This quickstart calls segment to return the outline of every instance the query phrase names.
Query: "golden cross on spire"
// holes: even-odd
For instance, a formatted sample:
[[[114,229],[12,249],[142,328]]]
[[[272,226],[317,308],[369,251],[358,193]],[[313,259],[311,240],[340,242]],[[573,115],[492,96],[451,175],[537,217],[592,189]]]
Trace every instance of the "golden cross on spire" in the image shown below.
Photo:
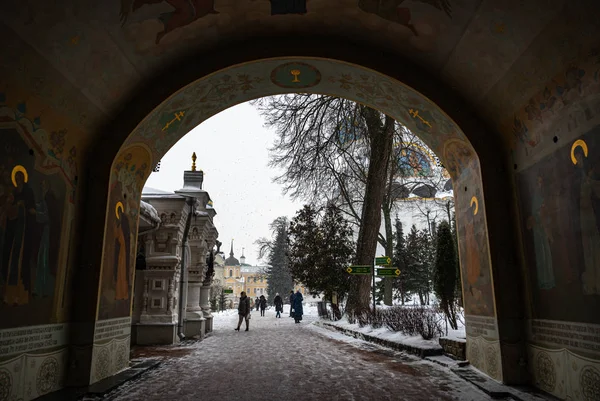
[[[197,157],[195,151],[192,156],[192,171],[196,171],[196,163]]]

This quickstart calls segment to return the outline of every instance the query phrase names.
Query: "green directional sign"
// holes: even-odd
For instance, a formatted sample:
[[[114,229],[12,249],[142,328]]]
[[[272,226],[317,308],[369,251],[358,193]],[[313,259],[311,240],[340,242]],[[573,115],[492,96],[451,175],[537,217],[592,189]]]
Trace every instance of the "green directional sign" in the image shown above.
[[[349,274],[358,275],[370,275],[371,273],[371,266],[369,265],[351,265],[353,266],[349,266],[346,270]]]
[[[221,291],[225,294],[233,294],[233,289],[224,289]]]
[[[390,257],[386,256],[381,256],[383,257],[376,257],[376,262],[375,264],[379,266],[391,266],[392,261]]]
[[[398,277],[401,273],[399,269],[395,268],[381,268],[376,270],[377,277],[378,276]]]

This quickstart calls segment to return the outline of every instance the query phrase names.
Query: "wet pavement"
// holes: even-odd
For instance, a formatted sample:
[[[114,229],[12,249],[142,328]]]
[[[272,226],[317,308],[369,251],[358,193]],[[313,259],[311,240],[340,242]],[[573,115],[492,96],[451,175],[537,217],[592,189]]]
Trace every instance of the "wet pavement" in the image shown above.
[[[162,363],[158,367],[123,385],[105,396],[103,400],[217,400],[221,401],[248,400],[462,400],[482,401],[492,399],[469,383],[459,378],[448,369],[403,353],[390,350],[317,327],[310,323],[318,317],[306,315],[301,324],[297,324],[285,313],[281,319],[276,319],[274,311],[267,311],[265,318],[253,311],[249,332],[233,330],[237,322],[236,314],[216,316],[214,326],[214,332],[204,340],[170,347],[143,347],[134,350],[134,359],[162,358]]]

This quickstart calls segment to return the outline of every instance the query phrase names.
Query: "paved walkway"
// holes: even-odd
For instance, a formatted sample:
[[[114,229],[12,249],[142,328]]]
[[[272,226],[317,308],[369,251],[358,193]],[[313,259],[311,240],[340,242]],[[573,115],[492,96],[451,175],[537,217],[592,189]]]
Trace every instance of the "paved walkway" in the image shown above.
[[[273,311],[267,311],[265,318],[253,311],[249,332],[234,332],[237,315],[221,316],[216,318],[214,333],[203,341],[181,346],[165,347],[147,347],[136,350],[136,357],[162,356],[166,359],[159,367],[146,373],[140,379],[124,384],[103,399],[124,401],[129,400],[217,400],[221,401],[322,400],[466,400],[481,401],[490,399],[487,395],[440,366],[400,353],[388,350],[311,325],[315,317],[309,315],[298,325],[287,314],[277,320]]]

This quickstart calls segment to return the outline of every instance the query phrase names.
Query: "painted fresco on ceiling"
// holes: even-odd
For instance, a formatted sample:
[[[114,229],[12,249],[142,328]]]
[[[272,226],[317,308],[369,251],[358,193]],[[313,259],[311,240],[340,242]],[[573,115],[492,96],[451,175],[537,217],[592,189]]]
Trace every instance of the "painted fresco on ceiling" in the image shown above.
[[[141,146],[134,146],[126,149],[120,153],[113,164],[107,210],[107,220],[103,253],[100,302],[98,315],[99,319],[126,317],[130,315],[132,287],[136,254],[138,221],[142,187],[150,172],[152,159],[148,150]]]
[[[71,192],[62,172],[58,168],[48,169],[47,156],[39,153],[28,126],[17,123],[0,122],[0,134],[3,144],[0,153],[0,303],[4,305],[2,309],[3,319],[0,320],[0,329],[20,326],[50,323],[53,312],[54,297],[57,287],[62,284],[61,251],[68,241],[64,232],[65,213]]]
[[[474,152],[466,142],[454,140],[446,143],[444,150],[445,165],[453,178],[459,249],[464,306],[467,315],[473,315],[494,316],[494,292],[491,276],[491,266],[483,194],[481,187],[480,167]]]
[[[441,32],[452,18],[452,2],[449,0],[439,0],[435,1],[421,0],[416,0],[408,3],[404,0],[358,0],[358,7],[364,12],[376,15],[386,20],[400,25],[407,28],[410,32],[412,36],[422,39],[428,39],[425,41],[421,40],[418,47],[423,47],[430,48],[435,42],[442,32]],[[416,18],[412,15],[416,4],[417,8],[421,6],[428,8],[428,12],[424,14],[418,13]],[[411,41],[415,44],[418,42]]]
[[[581,100],[596,97],[600,92],[600,50],[593,50],[586,59],[578,63],[572,63],[562,72],[545,85],[543,90],[534,95],[522,109],[515,113],[509,129],[505,130],[512,133],[512,147],[519,150],[519,156],[525,158],[535,150],[542,141],[549,143],[555,134],[557,126],[556,121],[558,116],[565,121],[567,133],[577,132],[582,121],[590,120],[595,114],[589,105]],[[570,111],[565,115],[566,110]]]
[[[157,14],[156,18],[162,26],[162,30],[156,33],[155,43],[159,44],[162,38],[169,33],[177,29],[187,25],[210,14],[219,14],[215,9],[214,0],[121,0],[120,18],[123,25],[126,23],[130,15],[142,7],[156,4],[165,3],[171,6],[174,10]]]
[[[547,157],[518,174],[518,186],[526,260],[530,279],[535,318],[600,323],[600,316],[597,312],[600,307],[600,157],[600,125],[589,132],[559,149]]]

